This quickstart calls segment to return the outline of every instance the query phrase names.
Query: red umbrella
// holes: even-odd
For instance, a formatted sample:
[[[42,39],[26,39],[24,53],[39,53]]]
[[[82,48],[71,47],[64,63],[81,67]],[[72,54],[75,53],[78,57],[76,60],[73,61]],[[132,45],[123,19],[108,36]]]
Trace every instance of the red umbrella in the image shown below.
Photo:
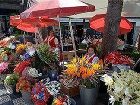
[[[104,33],[102,32],[104,32],[105,18],[106,14],[102,14],[98,15],[95,15],[90,21],[90,26],[91,28],[96,30],[96,31]],[[130,32],[133,26],[134,25],[125,18],[126,17],[121,17],[121,19],[119,31],[119,35],[128,33],[129,32]]]
[[[45,0],[33,6],[26,10],[22,13],[21,12],[21,16],[22,18],[35,17],[43,16],[54,17],[58,17],[56,16],[62,17],[76,14],[81,13],[87,12],[91,12],[95,10],[95,6],[91,5],[88,5],[78,0]]]
[[[22,23],[18,25],[17,28],[23,31],[28,32],[34,33],[37,32],[37,27],[32,26],[34,25],[23,23]]]
[[[19,15],[14,15],[16,16],[10,16],[10,25],[12,26],[16,26],[20,24],[22,20],[21,20]]]
[[[17,26],[18,29],[28,32],[34,32],[32,33],[36,32],[38,27],[43,27],[54,26],[58,25],[58,21],[57,21],[53,19],[49,19],[45,17],[35,18],[20,19],[20,16],[18,15],[14,15],[16,16],[10,16],[10,25],[15,26]]]

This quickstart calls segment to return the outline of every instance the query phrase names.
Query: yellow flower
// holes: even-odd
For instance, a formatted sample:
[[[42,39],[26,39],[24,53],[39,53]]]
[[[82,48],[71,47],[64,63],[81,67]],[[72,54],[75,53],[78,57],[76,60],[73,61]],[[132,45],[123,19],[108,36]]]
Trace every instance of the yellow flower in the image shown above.
[[[92,67],[93,68],[91,69],[98,70],[102,67],[98,64],[93,64]]]
[[[20,53],[24,50],[26,49],[26,45],[22,44],[18,44],[20,45],[17,45],[16,49],[16,53]]]

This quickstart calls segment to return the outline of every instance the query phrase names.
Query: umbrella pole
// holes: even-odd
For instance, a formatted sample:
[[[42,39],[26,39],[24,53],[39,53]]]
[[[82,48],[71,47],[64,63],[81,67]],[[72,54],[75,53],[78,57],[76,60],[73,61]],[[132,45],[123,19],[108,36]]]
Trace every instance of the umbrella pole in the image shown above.
[[[42,37],[41,30],[42,29],[38,28],[39,40],[42,41],[38,43],[43,43],[43,38]]]
[[[24,32],[23,35],[23,41],[25,45],[25,33],[27,32]]]
[[[73,49],[75,53],[75,57],[77,57],[76,51],[76,47],[74,38],[72,26],[70,17],[69,19],[69,23],[71,36],[72,39]]]
[[[61,26],[59,15],[58,14],[57,18],[59,22],[59,26],[60,38],[60,42],[62,51],[63,53],[63,43],[62,39],[64,39],[62,37]]]

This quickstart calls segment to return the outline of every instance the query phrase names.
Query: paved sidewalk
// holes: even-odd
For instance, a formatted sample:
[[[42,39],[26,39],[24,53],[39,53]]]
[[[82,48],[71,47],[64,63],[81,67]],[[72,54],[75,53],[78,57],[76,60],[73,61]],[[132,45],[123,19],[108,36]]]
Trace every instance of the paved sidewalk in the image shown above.
[[[26,105],[24,101],[20,96],[12,94],[6,90],[5,85],[4,87],[3,81],[5,78],[5,76],[4,75],[0,75],[0,105]]]

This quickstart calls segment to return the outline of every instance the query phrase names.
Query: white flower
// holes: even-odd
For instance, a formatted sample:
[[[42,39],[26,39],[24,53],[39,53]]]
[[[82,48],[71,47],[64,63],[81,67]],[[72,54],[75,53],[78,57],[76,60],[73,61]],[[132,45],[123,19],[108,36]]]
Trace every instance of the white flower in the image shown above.
[[[110,103],[112,103],[112,105],[114,105],[115,100],[114,96],[111,95],[109,99]]]
[[[126,98],[122,100],[122,105],[129,105],[129,98]]]
[[[106,74],[105,74],[101,77],[103,77],[103,80],[107,86],[108,84],[109,86],[113,84],[113,79],[109,76]]]
[[[30,56],[33,56],[35,53],[35,49],[33,48],[29,48],[28,47],[27,52]]]
[[[10,43],[8,47],[8,48],[13,49],[17,48],[16,47],[14,44]]]
[[[126,96],[132,97],[129,92],[129,88],[128,87],[124,90],[126,91],[124,92]]]
[[[35,68],[31,68],[28,70],[28,74],[33,77],[38,77],[39,75],[38,76],[38,72]]]

